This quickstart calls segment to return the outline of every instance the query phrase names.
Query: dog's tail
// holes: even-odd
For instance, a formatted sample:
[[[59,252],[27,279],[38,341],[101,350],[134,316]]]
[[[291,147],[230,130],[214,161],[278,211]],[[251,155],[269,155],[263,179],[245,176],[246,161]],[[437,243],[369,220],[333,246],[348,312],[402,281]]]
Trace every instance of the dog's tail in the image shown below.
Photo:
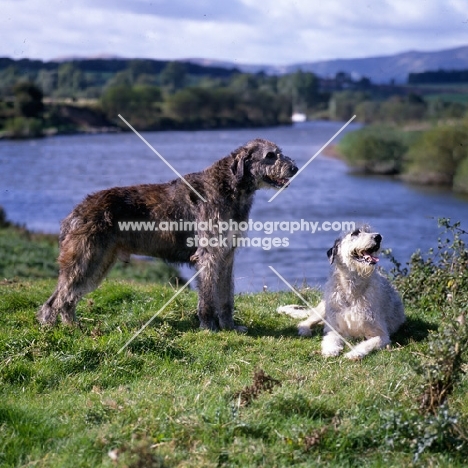
[[[306,308],[308,307],[293,304],[291,305],[287,305],[278,307],[276,312],[288,315],[296,319],[303,319],[307,318],[311,315],[312,309]]]
[[[281,306],[277,308],[277,312],[285,314],[297,319],[306,319],[298,324],[299,335],[304,336],[311,336],[311,327],[318,324],[324,320],[325,316],[325,302],[321,301],[316,307],[312,309],[297,305],[293,305]]]

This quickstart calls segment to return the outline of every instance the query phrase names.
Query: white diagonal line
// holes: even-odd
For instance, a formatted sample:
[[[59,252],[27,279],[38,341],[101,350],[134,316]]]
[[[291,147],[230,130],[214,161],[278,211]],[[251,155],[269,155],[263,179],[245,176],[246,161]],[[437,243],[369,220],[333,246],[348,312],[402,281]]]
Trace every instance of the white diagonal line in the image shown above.
[[[205,267],[203,267],[185,283],[184,286],[175,293],[170,300],[169,300],[155,313],[151,319],[147,321],[139,331],[133,335],[131,339],[119,350],[117,354],[121,353],[148,325],[176,298],[203,270]]]
[[[135,129],[126,119],[122,117],[119,113],[118,116],[138,137],[158,156],[177,176],[204,202],[207,200],[187,181],[167,160],[137,131]]]
[[[299,292],[297,292],[294,288],[274,267],[270,266],[269,267],[287,286],[292,290],[294,294],[300,298],[308,307],[312,311],[318,316],[318,313],[313,310],[314,309]],[[322,317],[320,317],[325,324],[338,335],[339,335],[345,344],[353,350],[354,348],[335,328]]]
[[[268,201],[269,202],[273,201],[284,189],[288,187],[297,176],[323,151],[323,149],[327,146],[354,120],[357,115],[353,115],[353,116],[348,122],[343,125],[340,130],[335,133],[320,149],[315,153],[301,169],[299,169],[297,173],[290,179],[288,184],[283,187],[272,196]]]

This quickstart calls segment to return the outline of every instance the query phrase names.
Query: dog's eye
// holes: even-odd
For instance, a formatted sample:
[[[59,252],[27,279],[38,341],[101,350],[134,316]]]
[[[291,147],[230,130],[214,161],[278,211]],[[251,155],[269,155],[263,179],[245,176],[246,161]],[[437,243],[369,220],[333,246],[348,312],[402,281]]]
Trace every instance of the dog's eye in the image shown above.
[[[276,154],[273,152],[271,151],[267,153],[264,157],[265,159],[269,159],[271,160],[276,159]]]
[[[358,229],[354,230],[351,234],[351,236],[355,236],[359,235],[360,231],[361,230]]]

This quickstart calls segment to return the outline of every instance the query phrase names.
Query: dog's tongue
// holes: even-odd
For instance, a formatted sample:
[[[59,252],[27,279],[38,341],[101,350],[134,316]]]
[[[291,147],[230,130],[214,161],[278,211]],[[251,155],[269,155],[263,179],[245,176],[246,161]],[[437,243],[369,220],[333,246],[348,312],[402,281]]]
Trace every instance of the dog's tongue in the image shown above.
[[[364,254],[363,257],[367,262],[375,264],[375,263],[379,262],[379,258],[377,257],[375,257],[370,254]]]

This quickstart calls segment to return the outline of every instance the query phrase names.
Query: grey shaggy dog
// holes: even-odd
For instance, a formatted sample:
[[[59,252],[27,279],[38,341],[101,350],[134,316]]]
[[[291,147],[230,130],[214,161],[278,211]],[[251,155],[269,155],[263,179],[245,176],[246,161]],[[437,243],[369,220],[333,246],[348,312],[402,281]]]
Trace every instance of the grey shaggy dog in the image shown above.
[[[207,201],[203,201],[180,178],[164,184],[151,184],[112,188],[89,195],[61,223],[59,265],[60,269],[57,288],[38,313],[38,320],[43,324],[54,324],[59,314],[64,323],[70,324],[76,320],[75,309],[77,302],[86,294],[97,288],[118,257],[127,262],[131,254],[152,256],[176,263],[189,263],[201,271],[198,277],[199,300],[198,313],[201,328],[212,330],[225,329],[246,332],[246,327],[235,326],[233,319],[234,298],[232,273],[235,247],[231,241],[224,245],[200,247],[193,242],[195,236],[208,239],[218,238],[219,232],[216,228],[217,221],[247,221],[256,190],[263,188],[281,188],[288,184],[289,180],[298,170],[293,160],[283,155],[278,145],[263,139],[256,139],[239,148],[201,172],[189,174],[184,178]],[[214,228],[203,230],[190,229],[183,231],[125,231],[119,229],[119,221],[179,222],[180,220],[199,223],[212,221]]]
[[[344,345],[344,338],[367,338],[344,355],[351,360],[360,359],[372,351],[382,348],[390,343],[390,335],[396,332],[405,320],[403,304],[398,294],[389,282],[376,268],[382,237],[379,233],[371,232],[369,226],[364,226],[336,240],[334,245],[327,253],[330,262],[334,267],[325,288],[323,299],[316,308],[310,310],[303,307],[294,305],[279,307],[277,311],[299,318],[310,316],[298,325],[299,335],[310,336],[312,326],[325,321],[324,334],[321,353],[325,356],[336,356],[341,353]]]

